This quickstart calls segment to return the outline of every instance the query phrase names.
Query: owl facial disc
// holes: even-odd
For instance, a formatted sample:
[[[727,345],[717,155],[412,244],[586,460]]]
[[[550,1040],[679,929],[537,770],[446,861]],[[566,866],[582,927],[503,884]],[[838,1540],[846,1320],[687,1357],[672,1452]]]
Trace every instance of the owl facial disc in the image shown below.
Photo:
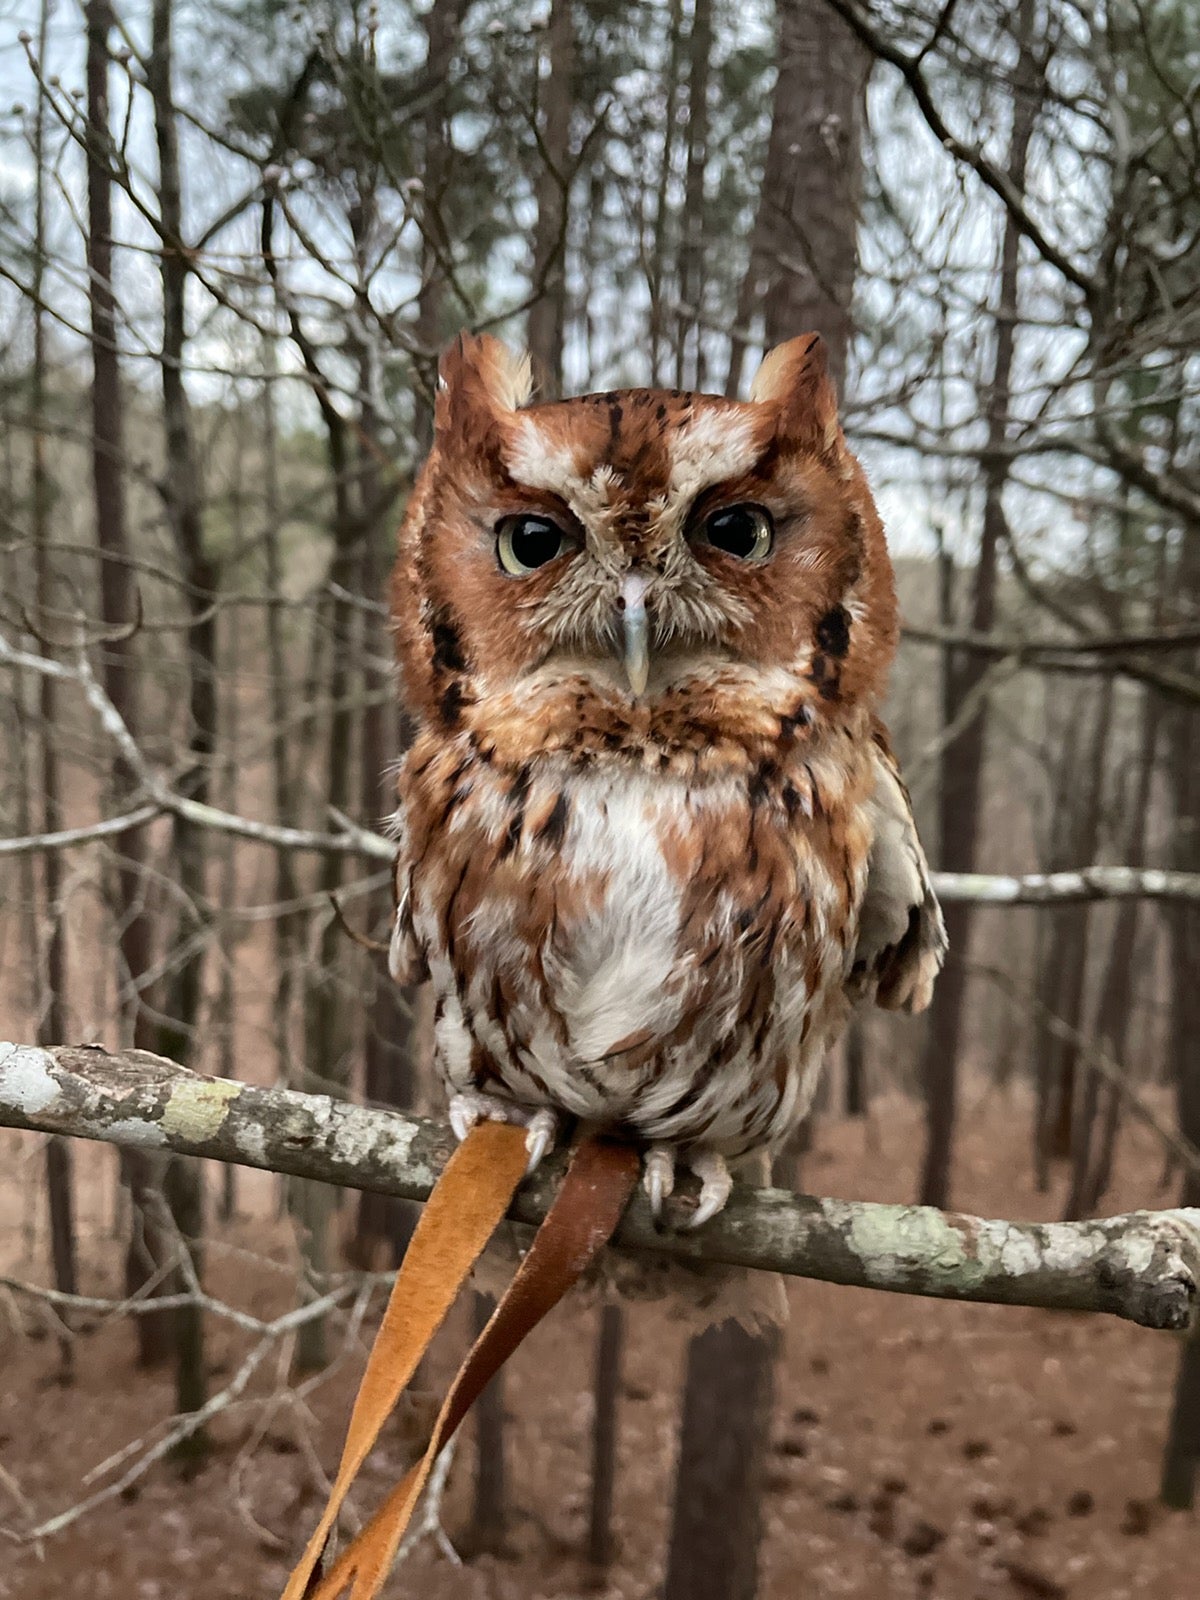
[[[618,602],[622,623],[623,663],[630,686],[635,696],[641,696],[646,689],[649,673],[649,622],[645,605],[645,596],[649,580],[638,571],[630,571],[622,582]]]

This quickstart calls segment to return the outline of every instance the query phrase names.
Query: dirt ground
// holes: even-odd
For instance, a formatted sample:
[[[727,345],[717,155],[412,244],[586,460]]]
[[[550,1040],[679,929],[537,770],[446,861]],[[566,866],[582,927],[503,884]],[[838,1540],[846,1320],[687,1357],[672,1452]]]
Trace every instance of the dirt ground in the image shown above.
[[[1176,1340],[1104,1318],[955,1305],[796,1282],[773,1423],[761,1589],[763,1600],[1070,1597],[1074,1600],[1193,1600],[1200,1591],[1200,1517],[1162,1511],[1154,1502],[1178,1347]],[[238,1403],[215,1421],[212,1463],[191,1483],[165,1463],[40,1545],[0,1545],[0,1597],[9,1600],[259,1600],[276,1596],[316,1514],[336,1455],[362,1347],[341,1340],[345,1357],[303,1400],[282,1384],[288,1350],[272,1351]],[[631,1309],[621,1408],[616,1564],[599,1580],[582,1563],[594,1312],[566,1304],[530,1340],[509,1367],[511,1534],[509,1552],[457,1565],[428,1541],[394,1577],[390,1593],[439,1600],[561,1600],[576,1596],[652,1597],[662,1578],[685,1332],[656,1308]],[[170,1382],[135,1371],[128,1325],[105,1325],[76,1340],[76,1383],[57,1382],[58,1346],[28,1302],[0,1292],[0,1532],[68,1508],[121,1476],[132,1456],[87,1483],[88,1473],[137,1439],[149,1444],[171,1409]],[[1028,1169],[1028,1102],[996,1091],[967,1095],[955,1196],[961,1208],[1025,1217],[1055,1216],[1060,1197],[1035,1194]],[[832,1194],[899,1201],[911,1197],[920,1132],[914,1107],[894,1098],[876,1105],[869,1124],[826,1121],[805,1170],[808,1187]],[[240,1175],[238,1221],[217,1231],[208,1272],[219,1297],[262,1316],[289,1306],[293,1249],[266,1177]],[[0,1261],[26,1281],[44,1276],[44,1239],[34,1200],[37,1141],[0,1132]],[[111,1152],[86,1150],[79,1167],[90,1227],[84,1246],[87,1292],[114,1293],[119,1263],[107,1228],[113,1205]],[[1128,1129],[1109,1210],[1170,1203],[1153,1134]],[[359,1510],[399,1474],[410,1447],[411,1421],[401,1419],[371,1459]],[[449,1538],[463,1540],[474,1454],[469,1427],[443,1504]],[[229,1381],[252,1343],[249,1335],[217,1322],[209,1329],[214,1389]],[[461,1317],[433,1369],[436,1378],[464,1331]]]

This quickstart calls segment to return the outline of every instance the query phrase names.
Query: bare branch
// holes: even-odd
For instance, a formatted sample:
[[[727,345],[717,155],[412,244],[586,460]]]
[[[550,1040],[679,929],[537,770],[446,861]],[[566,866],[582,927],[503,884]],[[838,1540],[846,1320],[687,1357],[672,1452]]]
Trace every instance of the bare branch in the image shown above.
[[[1056,905],[1139,898],[1200,902],[1200,874],[1159,869],[1116,866],[1092,866],[1073,870],[1018,876],[977,873],[932,872],[931,877],[937,894],[944,902],[965,901],[979,906]]]
[[[851,1285],[941,1298],[1108,1312],[1152,1328],[1187,1328],[1200,1298],[1200,1210],[1145,1212],[1083,1223],[1037,1224],[993,1221],[918,1207],[849,1202],[739,1186],[725,1211],[699,1232],[658,1232],[643,1196],[633,1202],[616,1237],[620,1246],[674,1257],[764,1269]],[[0,1125],[213,1158],[416,1200],[426,1199],[454,1145],[450,1129],[431,1121],[285,1090],[263,1088],[191,1074],[145,1051],[110,1054],[99,1046],[45,1048],[0,1043]],[[561,1158],[551,1160],[519,1191],[511,1215],[520,1222],[537,1223],[545,1216],[562,1169]]]

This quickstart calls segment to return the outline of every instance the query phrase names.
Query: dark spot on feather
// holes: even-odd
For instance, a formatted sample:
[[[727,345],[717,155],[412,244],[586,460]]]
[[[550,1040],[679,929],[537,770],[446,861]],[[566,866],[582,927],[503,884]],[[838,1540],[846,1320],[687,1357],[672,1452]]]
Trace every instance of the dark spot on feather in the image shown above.
[[[848,651],[850,640],[850,618],[845,606],[838,605],[820,619],[816,631],[816,639],[822,650],[836,659],[844,657]]]
[[[465,671],[468,664],[464,654],[460,634],[450,612],[441,606],[433,614],[431,633],[433,648],[433,664],[436,671],[448,673]]]
[[[538,831],[538,838],[552,847],[560,844],[564,836],[569,813],[569,808],[565,793],[559,792],[553,808],[549,816]]]
[[[761,762],[751,777],[748,792],[748,796],[751,807],[761,806],[769,800],[771,784],[779,777],[779,770],[775,763],[769,760]]]
[[[512,853],[519,842],[524,824],[525,808],[532,777],[531,771],[528,765],[523,765],[518,771],[509,790],[508,798],[514,809],[505,832],[497,858],[502,860]]]
[[[443,722],[449,728],[455,727],[460,723],[464,696],[462,684],[455,678],[447,686],[440,699],[440,711]]]
[[[439,822],[439,830],[444,830],[454,810],[472,793],[473,785],[469,779],[453,789],[443,808]]]
[[[789,819],[794,819],[802,808],[802,799],[800,793],[791,782],[785,784],[782,793],[783,802]]]
[[[811,709],[804,701],[797,703],[791,712],[781,717],[780,722],[780,736],[786,738],[794,738],[798,730],[809,725],[813,719]]]
[[[840,672],[836,669],[831,673],[825,655],[817,651],[812,658],[809,676],[823,699],[827,701],[836,701],[840,692]]]

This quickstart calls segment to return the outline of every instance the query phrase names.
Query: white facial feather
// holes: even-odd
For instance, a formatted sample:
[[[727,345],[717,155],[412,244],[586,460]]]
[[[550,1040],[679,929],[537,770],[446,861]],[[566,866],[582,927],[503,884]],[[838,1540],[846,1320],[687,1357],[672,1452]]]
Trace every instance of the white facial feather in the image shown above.
[[[672,430],[668,440],[670,462],[668,495],[671,501],[690,503],[706,489],[744,474],[753,466],[758,454],[750,419],[725,410],[706,410],[698,413],[691,422]]]

